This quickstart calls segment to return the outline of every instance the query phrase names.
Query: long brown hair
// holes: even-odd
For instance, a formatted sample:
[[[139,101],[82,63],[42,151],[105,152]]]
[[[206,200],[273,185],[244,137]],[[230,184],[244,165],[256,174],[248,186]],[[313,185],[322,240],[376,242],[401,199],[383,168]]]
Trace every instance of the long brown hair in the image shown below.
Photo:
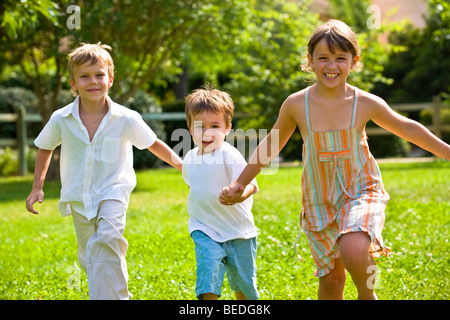
[[[346,52],[350,52],[353,58],[360,55],[360,51],[356,35],[352,29],[345,23],[339,20],[331,19],[325,23],[316,28],[309,40],[307,47],[309,55],[312,56],[316,45],[323,39],[326,39],[329,49],[333,54],[336,47]],[[308,63],[304,63],[302,67],[303,71],[312,71]],[[359,60],[355,67],[358,71],[362,69],[362,64]]]

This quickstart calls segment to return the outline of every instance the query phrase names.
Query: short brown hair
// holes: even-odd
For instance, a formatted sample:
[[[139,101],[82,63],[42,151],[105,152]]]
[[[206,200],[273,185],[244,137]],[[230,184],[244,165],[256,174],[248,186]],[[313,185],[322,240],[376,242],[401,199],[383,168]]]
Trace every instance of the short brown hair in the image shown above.
[[[327,42],[329,50],[333,53],[336,48],[338,48],[346,52],[350,52],[353,58],[360,55],[360,51],[356,34],[354,32],[347,24],[339,20],[331,19],[325,23],[316,28],[310,38],[307,46],[309,55],[312,56],[315,48],[318,42],[325,38]],[[362,64],[359,60],[355,68],[358,70],[362,69]],[[303,66],[304,71],[310,71],[308,66]]]
[[[91,61],[91,65],[98,63],[107,66],[108,70],[108,76],[110,80],[114,75],[114,64],[110,54],[107,50],[111,51],[111,47],[105,44],[101,44],[101,41],[95,44],[91,44],[81,43],[80,46],[75,49],[69,54],[68,65],[68,71],[70,80],[74,81],[73,74],[74,67],[82,65]]]
[[[203,89],[198,89],[194,91],[186,97],[186,103],[185,110],[188,128],[191,128],[193,117],[197,114],[205,111],[218,114],[221,113],[223,114],[226,126],[230,126],[234,112],[234,104],[229,94],[214,88],[212,84],[206,84]]]

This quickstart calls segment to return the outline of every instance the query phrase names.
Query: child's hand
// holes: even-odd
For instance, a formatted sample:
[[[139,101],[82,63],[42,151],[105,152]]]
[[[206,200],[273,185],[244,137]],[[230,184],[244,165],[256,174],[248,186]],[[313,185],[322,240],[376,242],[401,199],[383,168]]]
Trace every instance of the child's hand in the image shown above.
[[[219,197],[219,200],[222,205],[233,205],[235,204],[243,201],[242,195],[245,189],[244,187],[238,184],[234,183],[233,184],[227,187],[223,188],[221,193]]]
[[[44,192],[41,190],[37,190],[39,191],[31,191],[30,195],[27,197],[26,202],[26,207],[28,211],[34,214],[38,214],[38,212],[33,208],[33,204],[37,201],[41,204],[44,198]]]

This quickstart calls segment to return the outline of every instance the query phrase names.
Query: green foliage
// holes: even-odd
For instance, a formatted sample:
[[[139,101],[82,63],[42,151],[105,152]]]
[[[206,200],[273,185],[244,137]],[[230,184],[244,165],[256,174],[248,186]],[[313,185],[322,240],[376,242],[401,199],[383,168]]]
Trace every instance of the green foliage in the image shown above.
[[[445,125],[449,125],[450,123],[450,100],[444,100],[443,103],[448,107],[442,108],[441,107],[440,114],[441,124]],[[432,125],[433,120],[434,110],[430,109],[425,109],[420,112],[419,116],[420,118],[420,122],[425,125]],[[447,131],[442,133],[443,137],[442,138],[444,141],[449,142],[450,140],[450,132]],[[444,98],[447,96],[443,94]]]
[[[385,186],[391,197],[386,213],[386,219],[383,235],[385,242],[392,250],[390,257],[377,259],[378,279],[376,293],[381,300],[448,300],[450,246],[448,242],[450,217],[449,186],[450,170],[446,162],[405,164],[380,164]],[[77,244],[72,219],[61,217],[57,210],[60,183],[47,183],[44,189],[46,196],[43,204],[37,205],[39,216],[25,212],[24,201],[31,187],[32,177],[0,178],[0,189],[9,191],[0,193],[0,237],[0,299],[27,300],[61,300],[88,299],[86,274],[77,270]],[[131,197],[125,233],[129,246],[127,256],[130,290],[136,300],[195,299],[195,256],[193,243],[188,233],[186,201],[189,191],[178,172],[173,169],[141,171],[137,173],[137,186]],[[274,175],[261,175],[257,177],[260,191],[254,198],[253,212],[258,229],[257,282],[263,300],[291,300],[317,299],[318,280],[312,275],[315,270],[305,236],[300,237],[299,252],[305,261],[300,263],[292,247],[299,230],[298,221],[301,208],[300,178],[301,168],[282,168]],[[349,275],[344,291],[346,299],[357,299],[356,290]],[[235,299],[225,279],[221,299]]]
[[[394,79],[391,86],[379,85],[376,90],[389,98],[390,103],[409,102],[417,102],[430,101],[432,96],[445,92],[449,92],[450,84],[448,73],[450,69],[450,61],[448,57],[450,53],[450,38],[448,37],[450,24],[449,3],[445,0],[433,0],[428,2],[429,10],[429,15],[426,20],[427,24],[424,29],[418,29],[408,25],[399,25],[390,36],[390,42],[403,48],[402,52],[394,51],[390,54],[383,74],[387,77]]]
[[[169,80],[181,72],[181,67],[184,62],[190,59],[192,55],[198,57],[203,56],[212,57],[233,42],[234,37],[238,32],[246,1],[240,0],[188,0],[184,1],[172,0],[146,0],[110,1],[99,0],[80,3],[81,11],[85,13],[83,22],[80,30],[74,33],[77,42],[94,42],[101,41],[112,46],[117,69],[116,83],[112,94],[121,103],[134,94],[137,89],[146,89],[148,82],[164,85]]]
[[[119,103],[125,103],[141,90],[150,92],[156,88],[162,91],[158,96],[164,103],[172,101],[169,84],[178,81],[179,74],[186,69],[195,80],[204,79],[219,83],[221,87],[231,93],[239,111],[246,111],[252,116],[241,120],[236,127],[270,129],[276,120],[280,106],[287,96],[311,84],[315,76],[300,71],[300,66],[306,55],[306,44],[312,32],[322,21],[307,9],[311,1],[256,0],[119,0],[115,1],[97,0],[76,2],[81,11],[81,29],[70,29],[66,27],[68,0],[38,0],[19,2],[9,0],[0,4],[2,24],[0,28],[0,52],[1,82],[8,85],[21,85],[34,91],[36,105],[45,122],[58,105],[58,101],[68,87],[66,64],[67,53],[81,42],[102,42],[113,46],[112,54],[116,67],[115,81],[111,93],[112,98]],[[400,53],[387,64],[387,51],[378,41],[378,35],[386,30],[387,26],[377,29],[368,30],[366,24],[369,1],[333,0],[329,17],[341,19],[353,27],[358,34],[364,68],[361,72],[352,72],[349,77],[350,83],[368,91],[374,91],[383,97],[389,97],[390,102],[407,101],[414,91],[414,99],[428,99],[432,95],[449,89],[446,67],[448,53],[448,2],[441,0],[430,1],[430,15],[426,30],[415,32],[404,41],[400,41],[403,33],[398,33],[399,43],[394,49],[405,48],[417,42],[417,47]],[[300,159],[300,132],[296,131],[281,155],[289,159]],[[391,90],[391,77],[395,82]],[[389,70],[385,72],[386,63]]]
[[[9,32],[0,32],[0,59],[2,78],[9,82],[5,75],[12,77],[26,84],[28,88],[32,89],[36,97],[38,109],[45,122],[49,119],[51,113],[55,110],[59,95],[65,84],[63,75],[66,63],[66,55],[70,48],[67,36],[69,35],[66,28],[65,11],[68,4],[67,0],[50,1],[46,0],[34,1],[9,1],[6,7],[10,14],[20,18],[24,25],[13,34]],[[4,19],[8,12],[3,13],[0,17]],[[10,3],[15,2],[14,6]]]
[[[270,129],[275,122],[282,102],[291,94],[307,86],[312,79],[312,75],[303,72],[299,69],[306,54],[307,42],[314,28],[320,23],[317,15],[312,14],[306,10],[309,1],[295,3],[278,0],[274,1],[264,0],[262,1],[251,1],[248,8],[249,14],[245,28],[241,30],[237,45],[230,48],[232,65],[224,71],[223,88],[230,92],[235,102],[237,111],[243,111],[251,115],[238,121],[237,127],[245,130],[250,128],[265,129]],[[300,158],[300,133],[296,131],[282,153],[285,158]]]
[[[386,50],[386,46],[381,44],[377,38],[387,29],[382,28],[363,32],[357,34],[361,53],[361,61],[364,66],[362,70],[358,72],[354,71],[351,72],[348,78],[349,83],[356,86],[365,91],[372,92],[377,83],[388,85],[392,84],[392,79],[383,74],[388,57],[388,50]]]
[[[369,27],[368,23],[371,13],[367,11],[371,3],[369,0],[331,0],[331,10],[328,12],[331,18],[342,20],[350,26],[357,35],[361,54],[360,60],[364,66],[360,72],[353,72],[349,74],[348,82],[364,90],[371,92],[375,86],[376,82],[388,85],[392,83],[392,79],[384,76],[383,73],[388,56],[389,50],[395,49],[390,44],[386,45],[380,43],[379,38],[383,33],[388,32],[393,26],[383,23],[376,27]]]
[[[17,150],[9,147],[0,148],[0,176],[12,176],[18,174],[19,164],[19,156]],[[26,157],[28,172],[34,172],[35,162],[37,152],[37,148],[28,148]]]
[[[150,114],[161,113],[162,109],[161,108],[153,97],[141,90],[138,90],[134,96],[129,98],[123,105],[142,114]],[[157,166],[163,162],[161,160],[147,150],[139,150],[133,147],[133,160],[134,168],[137,169],[149,168]],[[164,130],[164,125],[161,121],[149,120],[144,120],[156,134],[160,140],[166,140],[166,134]]]
[[[371,153],[377,158],[385,158],[406,157],[411,150],[410,144],[405,140],[398,137],[394,135],[375,135],[370,137],[368,141],[370,148]]]
[[[191,60],[196,62],[200,71],[214,74],[229,60],[220,53],[227,52],[229,47],[235,45],[235,39],[240,33],[240,27],[245,20],[247,0],[189,0],[185,1],[171,0],[126,0],[112,1],[98,0],[77,2],[81,13],[80,29],[71,29],[66,27],[68,16],[66,10],[70,3],[66,0],[27,1],[18,5],[8,0],[4,6],[10,11],[0,11],[0,19],[6,19],[10,15],[23,17],[23,21],[31,22],[29,28],[16,29],[14,36],[6,32],[1,32],[0,57],[4,81],[9,82],[11,76],[33,90],[38,100],[39,111],[46,122],[54,110],[61,89],[68,88],[66,65],[67,53],[81,42],[101,42],[111,45],[113,49],[112,55],[116,65],[115,83],[110,94],[115,101],[122,103],[130,98],[140,89],[148,89],[148,84],[167,86],[167,82],[175,79],[183,64]],[[9,18],[8,26],[15,28]],[[45,10],[47,16],[41,16]]]
[[[40,1],[33,0],[25,1],[5,0],[0,6],[0,10],[3,14],[0,18],[0,27],[4,29],[10,38],[17,38],[20,33],[35,28],[41,18],[48,20],[56,26],[58,23],[56,16],[58,7],[52,0],[38,0]]]
[[[281,104],[288,95],[306,86],[305,78],[310,80],[310,76],[300,71],[302,60],[306,53],[307,42],[311,33],[319,22],[318,17],[305,10],[306,4],[303,8],[297,4],[279,0],[273,1],[263,0],[265,1],[253,1],[250,10],[251,15],[246,27],[242,32],[239,45],[231,49],[236,59],[228,72],[230,81],[224,85],[225,89],[231,92],[237,106],[237,110],[248,112],[253,116],[238,123],[241,128],[271,128],[275,122]]]
[[[367,30],[367,9],[371,4],[371,0],[330,0],[330,10],[328,14],[334,18],[344,21],[353,28],[355,32],[359,33]]]
[[[305,10],[309,2],[293,3],[282,1],[256,1],[250,8],[250,17],[240,39],[240,45],[232,49],[235,59],[234,66],[226,71],[230,81],[224,82],[223,87],[231,93],[236,103],[236,110],[248,112],[251,117],[240,120],[238,126],[244,129],[253,128],[261,128],[270,129],[277,119],[280,106],[289,95],[310,85],[314,82],[315,75],[303,72],[299,69],[306,57],[308,40],[315,28],[323,22],[319,21],[318,17]],[[360,22],[355,29],[358,33],[362,59],[365,66],[361,72],[352,72],[349,78],[349,83],[367,91],[373,89],[375,82],[390,82],[382,74],[387,56],[387,52],[378,41],[378,34],[385,30],[367,30]],[[301,136],[297,129],[281,153],[285,159],[301,159]],[[333,18],[341,18],[352,26],[354,22],[352,16],[359,21],[365,21],[368,16],[366,6],[358,5],[350,17],[337,15]]]
[[[19,107],[25,107],[27,112],[36,112],[36,97],[32,91],[23,88],[17,87],[6,88],[0,85],[0,114],[7,113],[16,113],[19,109]],[[0,129],[0,138],[16,138],[16,124],[8,122],[1,122]]]
[[[18,173],[18,167],[19,163],[18,159],[18,155],[16,151],[9,147],[4,148],[0,149],[0,176],[7,176]]]
[[[36,97],[34,93],[30,90],[25,89],[21,87],[11,87],[7,88],[0,85],[0,113],[16,113],[19,107],[25,107],[26,112],[33,113],[37,113],[37,106]]]

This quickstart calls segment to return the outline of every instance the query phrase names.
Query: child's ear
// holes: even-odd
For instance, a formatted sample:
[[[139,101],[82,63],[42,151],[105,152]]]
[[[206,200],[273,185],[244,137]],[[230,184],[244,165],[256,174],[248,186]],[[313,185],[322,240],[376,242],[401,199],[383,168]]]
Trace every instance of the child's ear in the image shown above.
[[[357,55],[353,58],[352,65],[351,69],[355,69],[357,65],[358,61],[359,63],[360,57],[361,56]]]
[[[114,78],[112,75],[109,80],[108,87],[108,88],[112,87]]]
[[[312,70],[314,70],[313,64],[313,60],[312,56],[308,53],[307,55],[308,63],[308,67]]]
[[[77,91],[77,88],[75,82],[72,80],[70,80],[70,84],[73,90],[76,91]]]
[[[230,133],[232,126],[231,122],[226,130],[226,135],[228,135]]]

